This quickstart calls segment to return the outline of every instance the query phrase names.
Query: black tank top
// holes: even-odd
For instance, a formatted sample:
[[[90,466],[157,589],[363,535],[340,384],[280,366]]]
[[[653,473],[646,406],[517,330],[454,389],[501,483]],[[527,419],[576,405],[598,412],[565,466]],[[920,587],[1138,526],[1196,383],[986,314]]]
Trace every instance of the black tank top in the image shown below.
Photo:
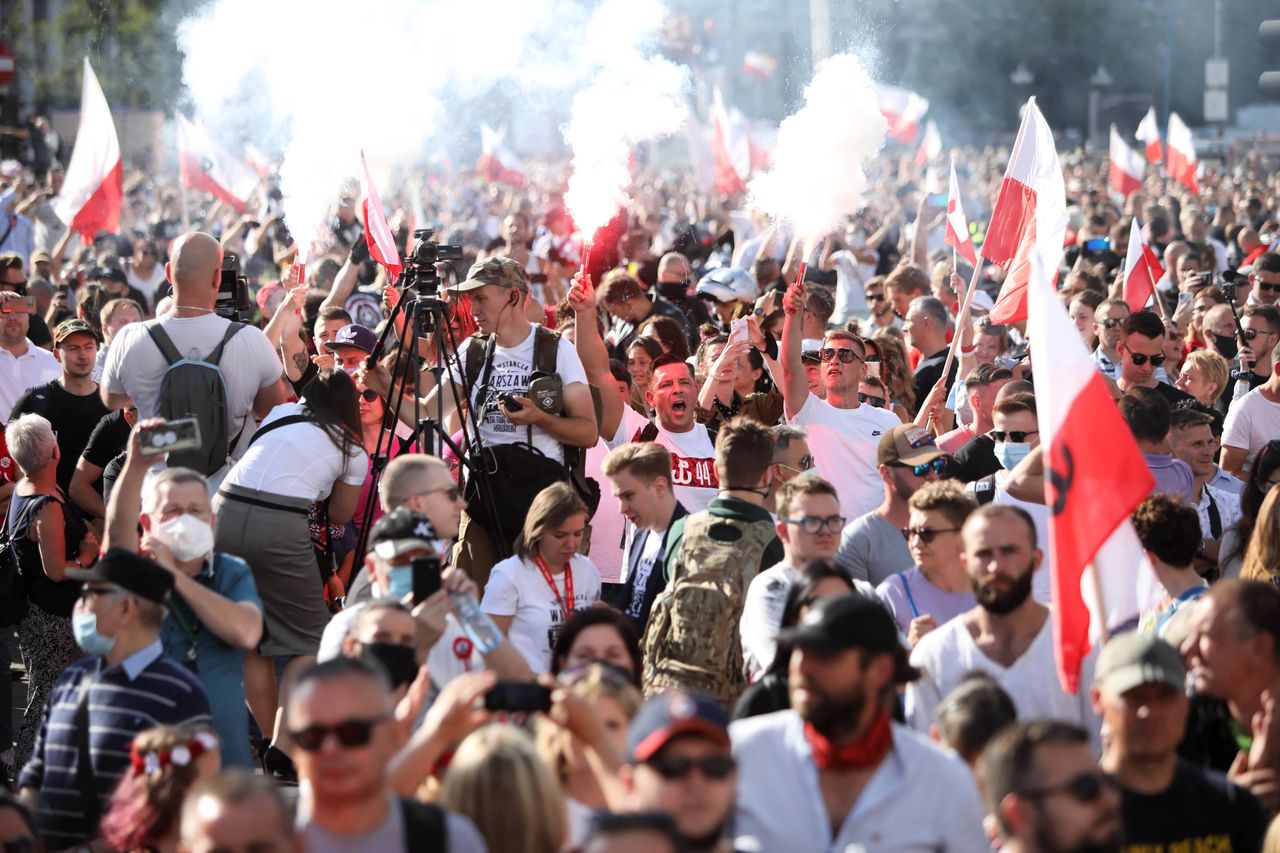
[[[24,587],[29,601],[52,615],[69,618],[79,595],[81,583],[70,579],[58,582],[52,581],[44,571],[38,545],[31,537],[35,519],[46,502],[55,501],[61,503],[64,519],[64,545],[68,561],[75,558],[87,529],[86,523],[77,507],[63,498],[45,494],[21,495],[15,492],[10,501],[7,526],[11,540],[16,544],[16,553]]]

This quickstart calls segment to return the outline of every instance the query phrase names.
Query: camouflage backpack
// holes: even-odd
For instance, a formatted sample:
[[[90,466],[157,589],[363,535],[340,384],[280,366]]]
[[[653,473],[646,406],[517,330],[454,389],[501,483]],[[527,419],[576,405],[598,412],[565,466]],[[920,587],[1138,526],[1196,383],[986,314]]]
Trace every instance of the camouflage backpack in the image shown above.
[[[652,696],[673,688],[706,693],[730,708],[746,685],[739,627],[746,587],[758,572],[763,553],[777,534],[771,521],[746,522],[714,516],[705,511],[687,517],[679,558],[672,579],[654,603],[643,641],[645,695]]]

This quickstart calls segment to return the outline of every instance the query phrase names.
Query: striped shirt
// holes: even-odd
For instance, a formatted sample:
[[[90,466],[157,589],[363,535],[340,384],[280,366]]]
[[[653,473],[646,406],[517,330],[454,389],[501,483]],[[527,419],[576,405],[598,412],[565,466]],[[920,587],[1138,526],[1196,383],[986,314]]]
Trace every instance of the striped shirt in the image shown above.
[[[90,755],[101,814],[112,791],[128,767],[130,743],[137,733],[158,725],[210,724],[209,702],[199,682],[189,670],[164,654],[159,639],[118,664],[100,671],[101,658],[89,656],[69,666],[53,686],[32,759],[20,773],[19,788],[33,787],[38,793],[35,815],[37,830],[50,849],[59,850],[94,838],[97,826],[88,826],[76,775],[79,747],[75,720],[82,682],[89,691],[88,708]]]

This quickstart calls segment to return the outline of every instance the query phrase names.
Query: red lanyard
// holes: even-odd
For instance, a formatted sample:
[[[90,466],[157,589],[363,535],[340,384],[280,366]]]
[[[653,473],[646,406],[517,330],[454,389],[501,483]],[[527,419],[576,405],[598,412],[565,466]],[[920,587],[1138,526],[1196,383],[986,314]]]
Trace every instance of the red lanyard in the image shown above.
[[[564,583],[567,602],[562,599],[559,590],[549,569],[539,553],[534,556],[535,563],[552,592],[557,604],[560,608],[566,620],[574,613],[574,592],[572,571],[570,564],[566,562],[564,571],[565,579]]]

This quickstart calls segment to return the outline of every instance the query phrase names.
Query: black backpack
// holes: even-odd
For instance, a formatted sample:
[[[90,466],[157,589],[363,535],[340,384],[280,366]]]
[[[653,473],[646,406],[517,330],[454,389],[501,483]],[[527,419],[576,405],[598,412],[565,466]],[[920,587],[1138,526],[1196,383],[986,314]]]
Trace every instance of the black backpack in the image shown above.
[[[445,853],[448,844],[447,833],[447,813],[438,805],[403,798],[399,800],[402,809],[405,837],[405,850],[409,853]]]

